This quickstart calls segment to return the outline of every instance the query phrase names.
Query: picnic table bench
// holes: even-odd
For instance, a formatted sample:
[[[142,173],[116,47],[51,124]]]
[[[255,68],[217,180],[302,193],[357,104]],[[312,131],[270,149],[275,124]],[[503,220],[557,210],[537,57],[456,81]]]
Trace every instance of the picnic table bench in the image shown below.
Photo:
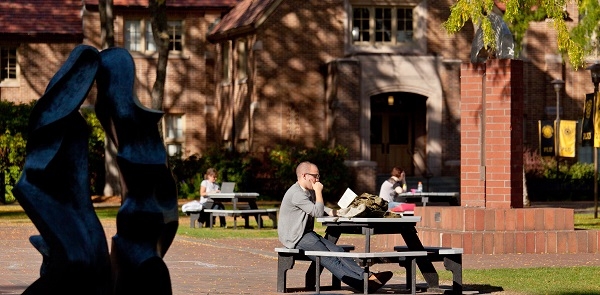
[[[453,280],[452,291],[453,294],[462,294],[463,287],[462,284],[462,260],[463,248],[441,247],[424,246],[424,249],[427,253],[427,258],[431,261],[443,261],[445,269],[452,272],[453,276]],[[395,246],[394,249],[396,251],[410,251],[407,246]]]
[[[283,247],[274,248],[278,255],[277,280],[277,292],[285,293],[288,292],[287,283],[287,271],[293,268],[295,261],[313,261],[305,255],[303,250]],[[332,282],[331,289],[337,290],[341,289],[341,282],[334,276],[332,276]],[[355,249],[355,245],[337,245],[347,252],[351,251]],[[315,287],[313,286],[304,285],[306,289],[311,289]],[[312,274],[313,272],[308,271],[306,275]],[[306,280],[304,281],[308,282],[311,280]]]
[[[406,280],[406,286],[411,292],[414,295],[416,294],[416,258],[422,256],[427,256],[427,251],[408,251],[386,252],[343,252],[321,251],[306,251],[303,253],[307,256],[316,256],[315,264],[319,266],[321,257],[347,257],[359,260],[361,265],[364,269],[364,286],[364,294],[368,294],[368,289],[369,267],[374,264],[379,263],[385,263],[398,262],[406,268],[407,277]],[[316,293],[320,295],[320,269],[318,266],[315,273]]]
[[[249,217],[253,216],[256,217],[259,229],[263,227],[262,216],[268,216],[273,222],[273,227],[277,229],[277,216],[278,208],[269,208],[267,209],[237,209],[233,210],[209,209],[204,209],[203,211],[209,214],[209,226],[212,230],[213,224],[213,216],[233,216],[234,220],[234,229],[237,229],[237,217],[241,217],[245,219],[245,227],[249,227]]]

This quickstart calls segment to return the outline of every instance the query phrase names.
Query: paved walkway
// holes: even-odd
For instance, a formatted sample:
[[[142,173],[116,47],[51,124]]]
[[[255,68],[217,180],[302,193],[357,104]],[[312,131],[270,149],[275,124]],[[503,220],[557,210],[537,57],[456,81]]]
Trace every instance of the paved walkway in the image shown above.
[[[165,259],[169,268],[175,295],[194,294],[276,294],[276,274],[277,260],[272,248],[279,247],[279,243],[275,238],[255,239],[199,239],[177,236]],[[39,277],[39,268],[41,264],[41,255],[28,243],[28,237],[38,233],[32,223],[4,223],[0,221],[0,294],[21,294],[25,288]],[[487,268],[520,267],[551,266],[600,265],[600,255],[586,254],[551,255],[547,254],[518,254],[514,255],[464,255],[464,267],[468,269]],[[302,287],[304,274],[308,266],[308,262],[298,262],[293,270],[288,271],[288,287]],[[398,267],[398,271],[388,286],[380,291],[385,294],[400,294],[404,284],[403,273]],[[340,243],[362,245],[363,239],[356,237],[341,237]],[[115,234],[116,228],[113,222],[103,224],[108,238]],[[328,294],[354,294],[349,288],[334,292],[322,292]],[[323,276],[323,285],[329,284],[329,275],[326,271]],[[187,226],[189,218],[185,217],[180,220],[180,226]],[[478,290],[467,294],[486,294],[482,290]],[[496,291],[494,295],[507,295],[511,293]],[[437,269],[444,269],[440,263],[435,263]],[[383,265],[375,265],[372,269],[376,271]],[[450,282],[442,282],[443,285],[450,285]],[[311,292],[300,292],[300,294],[311,294]]]

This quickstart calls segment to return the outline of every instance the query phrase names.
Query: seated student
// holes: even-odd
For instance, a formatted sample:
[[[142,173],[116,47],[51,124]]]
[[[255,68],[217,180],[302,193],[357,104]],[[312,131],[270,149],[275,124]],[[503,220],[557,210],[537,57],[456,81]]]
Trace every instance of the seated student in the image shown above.
[[[224,205],[220,202],[216,202],[207,196],[208,193],[216,193],[220,192],[218,183],[216,183],[217,175],[216,169],[212,168],[208,168],[205,175],[205,179],[201,182],[200,193],[200,202],[205,209],[225,209]],[[202,225],[207,226],[210,222],[209,217],[208,219],[209,214],[202,212],[199,217],[198,222]],[[225,216],[220,216],[220,227],[226,227]],[[213,218],[213,226],[215,223],[215,218]]]
[[[317,166],[309,162],[301,162],[296,169],[297,182],[290,187],[285,194],[281,203],[278,224],[278,236],[280,241],[285,247],[300,249],[307,251],[331,251],[344,252],[342,248],[313,231],[315,218],[324,216],[324,203],[322,195],[323,184],[319,182],[320,175]],[[363,277],[364,271],[352,258],[328,257],[321,257],[321,265],[327,269],[341,281],[359,291],[363,291]],[[373,273],[369,276],[368,287],[370,293],[376,291],[391,279],[393,272],[388,272]],[[315,257],[308,257],[315,262]]]
[[[388,202],[388,210],[393,208],[403,203],[407,199],[395,198],[400,194],[406,192],[406,188],[405,173],[403,169],[397,166],[394,166],[391,172],[391,176],[388,180],[384,181],[381,186],[379,196]]]

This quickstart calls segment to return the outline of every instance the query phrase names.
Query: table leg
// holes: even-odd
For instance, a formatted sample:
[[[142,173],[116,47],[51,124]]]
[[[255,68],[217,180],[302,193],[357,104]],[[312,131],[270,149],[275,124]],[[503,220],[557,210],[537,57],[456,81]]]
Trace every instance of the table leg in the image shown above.
[[[312,290],[316,284],[314,273],[315,273],[317,264],[313,261],[310,265],[305,275],[305,289]],[[336,244],[339,239],[341,232],[336,231],[331,228],[326,228],[326,232],[324,237],[335,244]],[[332,289],[337,290],[341,289],[341,282],[334,276],[332,276]],[[319,266],[322,273],[323,267]]]
[[[257,204],[255,200],[248,200],[248,204],[251,210],[252,209],[258,209],[258,208]],[[257,223],[257,224],[262,223],[262,220],[260,215],[255,215],[255,219]],[[259,227],[260,229],[260,224]]]
[[[371,236],[374,232],[374,230],[373,228],[363,227],[362,230],[362,232],[365,236],[365,252],[369,253],[370,251],[370,240]]]
[[[429,288],[439,288],[439,276],[432,263],[426,256],[416,257],[416,263],[424,278],[427,283]],[[412,251],[423,251],[425,250],[417,234],[416,229],[412,228],[413,229],[401,231],[401,234],[408,248]]]

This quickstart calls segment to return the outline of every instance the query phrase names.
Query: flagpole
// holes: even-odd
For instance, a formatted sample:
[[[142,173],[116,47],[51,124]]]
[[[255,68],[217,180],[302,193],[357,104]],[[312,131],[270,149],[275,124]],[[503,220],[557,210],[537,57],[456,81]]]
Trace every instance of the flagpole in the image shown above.
[[[597,123],[595,122],[596,118],[596,108],[598,89],[598,85],[600,82],[600,63],[596,63],[586,68],[591,71],[591,76],[594,87],[594,91],[593,106],[594,113],[592,117],[593,118],[592,122],[594,127],[594,156],[593,154],[594,163],[594,219],[598,218],[598,150],[596,145],[596,141],[595,137],[597,136],[595,128]]]

